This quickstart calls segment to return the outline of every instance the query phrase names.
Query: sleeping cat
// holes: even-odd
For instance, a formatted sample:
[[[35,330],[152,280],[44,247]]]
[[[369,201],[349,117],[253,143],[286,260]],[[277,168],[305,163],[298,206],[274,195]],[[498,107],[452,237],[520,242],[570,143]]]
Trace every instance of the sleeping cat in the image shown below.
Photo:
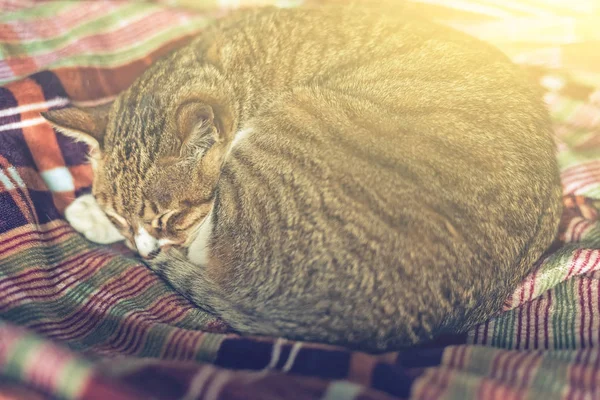
[[[407,12],[356,8],[268,9],[239,12],[214,23],[188,45],[155,63],[110,105],[87,109],[69,108],[43,114],[61,132],[88,143],[95,175],[92,195],[79,197],[65,212],[69,223],[93,242],[103,243],[124,240],[146,260],[147,264],[200,307],[217,314],[240,333],[324,342],[375,352],[397,349],[430,340],[440,334],[464,331],[493,316],[553,240],[561,211],[561,190],[549,119],[536,87],[503,54],[480,41]]]

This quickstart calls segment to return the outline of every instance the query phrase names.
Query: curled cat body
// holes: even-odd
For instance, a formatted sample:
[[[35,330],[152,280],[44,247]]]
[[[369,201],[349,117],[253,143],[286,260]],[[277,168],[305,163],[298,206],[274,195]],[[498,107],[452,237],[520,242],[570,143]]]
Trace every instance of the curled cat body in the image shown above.
[[[60,131],[88,144],[95,175],[92,195],[80,197],[65,212],[70,223],[94,242],[127,241],[157,273],[198,306],[218,315],[241,334],[275,336],[340,345],[373,352],[393,350],[428,341],[439,335],[465,331],[493,316],[555,238],[561,210],[561,189],[550,122],[540,94],[523,72],[494,47],[403,10],[332,8],[263,9],[237,12],[214,23],[188,44],[156,62],[110,105],[84,109],[74,107],[42,114]]]

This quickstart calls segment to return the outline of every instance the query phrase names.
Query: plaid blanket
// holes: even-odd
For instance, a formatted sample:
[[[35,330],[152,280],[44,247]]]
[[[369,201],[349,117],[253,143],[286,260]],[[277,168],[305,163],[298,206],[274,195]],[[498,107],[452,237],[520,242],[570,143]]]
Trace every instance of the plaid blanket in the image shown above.
[[[444,1],[424,0],[420,6],[442,21],[495,43],[527,68],[548,90],[545,98],[554,119],[563,181],[565,210],[556,242],[534,271],[510,297],[497,317],[461,336],[443,338],[431,346],[375,356],[322,345],[264,338],[244,338],[226,332],[226,326],[218,319],[195,308],[120,246],[106,247],[93,245],[74,232],[60,216],[68,203],[91,188],[91,169],[85,162],[85,148],[54,132],[38,112],[71,104],[92,105],[111,100],[159,56],[180,45],[212,19],[232,8],[267,3],[294,7],[299,1],[80,1],[0,0],[0,135],[0,399],[314,399],[449,399],[600,398],[600,227],[597,207],[600,196],[600,101],[597,55],[590,53],[600,38],[591,21],[600,14],[595,2],[582,0],[541,8],[542,0],[474,0],[457,2],[458,6],[438,6]],[[211,326],[209,333],[196,331],[197,326]]]

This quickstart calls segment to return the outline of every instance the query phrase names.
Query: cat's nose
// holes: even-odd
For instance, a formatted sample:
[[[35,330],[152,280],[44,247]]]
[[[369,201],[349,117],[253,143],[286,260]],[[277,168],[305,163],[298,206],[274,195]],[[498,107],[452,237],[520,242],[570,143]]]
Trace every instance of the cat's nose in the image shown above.
[[[146,259],[150,259],[155,257],[160,251],[159,241],[152,236],[142,227],[140,227],[137,232],[134,238],[135,244],[138,252],[142,258]]]

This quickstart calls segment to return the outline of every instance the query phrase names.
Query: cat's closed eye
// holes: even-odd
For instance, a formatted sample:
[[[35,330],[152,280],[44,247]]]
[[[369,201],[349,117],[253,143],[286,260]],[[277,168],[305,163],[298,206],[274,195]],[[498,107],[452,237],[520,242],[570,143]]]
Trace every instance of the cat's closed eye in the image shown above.
[[[177,213],[177,211],[175,210],[169,210],[157,216],[153,219],[152,219],[149,224],[153,229],[160,230],[164,230],[167,225],[168,221],[170,217]]]

